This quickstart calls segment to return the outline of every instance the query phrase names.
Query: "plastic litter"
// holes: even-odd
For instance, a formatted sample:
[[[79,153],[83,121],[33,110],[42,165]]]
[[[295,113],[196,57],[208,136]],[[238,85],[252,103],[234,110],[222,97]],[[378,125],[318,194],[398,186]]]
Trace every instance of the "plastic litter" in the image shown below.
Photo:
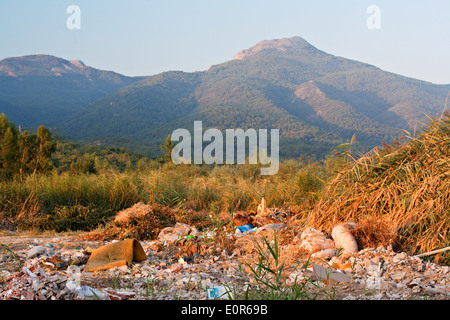
[[[177,240],[177,242],[180,242],[182,240],[187,240],[185,241],[194,240],[198,239],[198,237],[194,235],[189,235],[187,236],[186,236]]]
[[[247,224],[236,228],[236,233],[240,233],[251,232],[256,230],[256,228],[254,228],[251,224]]]
[[[233,297],[232,292],[227,288],[223,286],[215,286],[211,288],[207,288],[206,291],[207,299],[229,299],[231,295],[232,299]]]
[[[98,290],[94,288],[90,287],[86,285],[84,285],[80,287],[76,287],[74,290],[79,297],[85,299],[98,299],[102,300],[106,298],[106,294],[105,294]]]

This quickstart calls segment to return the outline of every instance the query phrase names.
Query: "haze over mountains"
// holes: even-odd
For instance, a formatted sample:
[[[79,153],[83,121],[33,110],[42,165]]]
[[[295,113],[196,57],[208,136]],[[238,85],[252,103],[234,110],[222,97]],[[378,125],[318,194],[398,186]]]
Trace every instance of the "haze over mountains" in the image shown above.
[[[98,70],[87,66],[81,61],[69,61],[49,55],[30,55],[22,57],[8,58],[0,61],[0,112],[4,112],[10,119],[23,127],[32,127],[41,125],[58,126],[64,118],[73,114],[104,96],[141,79],[127,77],[114,72]]]
[[[50,56],[30,56],[0,60],[0,112],[4,112],[11,120],[23,126],[49,125],[74,138],[129,147],[134,150],[156,153],[167,135],[177,128],[192,130],[194,120],[202,120],[204,129],[214,127],[223,130],[229,128],[280,129],[280,152],[282,156],[296,157],[304,153],[313,153],[323,157],[332,147],[350,140],[354,133],[360,145],[369,148],[398,136],[402,129],[412,130],[421,121],[426,121],[426,114],[434,116],[442,112],[450,85],[438,85],[387,72],[368,64],[331,55],[316,48],[300,37],[263,41],[250,48],[237,53],[231,61],[211,66],[207,71],[190,73],[171,71],[148,77],[133,78],[91,68],[78,61],[68,61]]]

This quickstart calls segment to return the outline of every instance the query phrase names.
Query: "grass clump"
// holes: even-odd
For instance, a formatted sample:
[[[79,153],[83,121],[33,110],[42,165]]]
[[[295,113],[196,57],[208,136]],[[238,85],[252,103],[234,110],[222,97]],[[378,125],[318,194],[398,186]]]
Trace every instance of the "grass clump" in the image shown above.
[[[329,232],[339,222],[355,222],[367,226],[369,221],[378,221],[372,230],[366,227],[364,232],[366,236],[372,238],[373,242],[364,245],[376,246],[380,239],[391,242],[400,250],[412,253],[421,253],[450,245],[449,235],[450,225],[450,114],[446,113],[439,119],[430,119],[430,123],[416,136],[408,135],[408,143],[396,142],[390,145],[384,144],[383,148],[376,148],[367,154],[355,159],[341,170],[338,175],[327,184],[315,209],[308,217],[308,223],[314,227]]]

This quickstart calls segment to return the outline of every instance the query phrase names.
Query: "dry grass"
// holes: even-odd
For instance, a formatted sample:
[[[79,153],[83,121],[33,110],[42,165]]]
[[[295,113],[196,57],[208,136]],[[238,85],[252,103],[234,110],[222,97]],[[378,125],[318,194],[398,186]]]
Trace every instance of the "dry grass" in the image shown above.
[[[450,114],[446,113],[439,119],[433,119],[416,138],[409,135],[407,143],[394,143],[372,151],[347,166],[326,186],[316,208],[308,215],[307,222],[313,227],[330,232],[333,226],[340,222],[356,222],[365,227],[359,230],[359,239],[365,239],[364,246],[375,246],[384,242],[391,242],[400,249],[410,252],[424,252],[450,245],[449,235],[450,225]]]
[[[184,214],[179,214],[178,221],[196,225],[200,230],[211,222],[210,214],[217,218],[221,213],[230,216],[233,212],[257,209],[252,195],[258,199],[265,197],[271,206],[286,207],[294,205],[310,207],[323,184],[319,179],[313,177],[311,171],[323,178],[327,174],[325,167],[317,163],[306,163],[300,160],[289,160],[281,163],[279,174],[272,176],[260,176],[258,167],[254,165],[230,166],[196,166],[166,164],[160,167],[134,172],[121,173],[112,171],[99,172],[95,174],[83,174],[55,173],[25,177],[23,182],[16,180],[0,182],[0,211],[3,215],[5,224],[9,218],[21,230],[33,229],[62,231],[71,230],[84,230],[89,231],[105,225],[106,221],[120,211],[140,202],[148,204],[158,204],[175,209],[184,209]]]

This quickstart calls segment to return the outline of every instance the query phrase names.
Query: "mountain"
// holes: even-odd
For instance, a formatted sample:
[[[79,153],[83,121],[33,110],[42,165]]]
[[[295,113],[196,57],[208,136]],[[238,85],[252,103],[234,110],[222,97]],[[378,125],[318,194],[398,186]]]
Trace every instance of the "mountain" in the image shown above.
[[[114,72],[98,70],[85,65],[81,60],[69,61],[49,55],[30,55],[21,57],[8,58],[0,61],[0,111],[6,114],[11,120],[24,127],[34,127],[42,124],[50,126],[58,125],[66,117],[74,114],[83,108],[103,97],[121,88],[132,84],[143,78],[130,78]]]
[[[329,152],[333,146],[349,141],[355,133],[361,149],[368,149],[384,141],[389,142],[398,136],[402,129],[412,130],[429,115],[436,115],[442,111],[450,85],[437,85],[384,71],[372,65],[335,56],[319,50],[300,37],[263,41],[250,48],[237,53],[231,61],[211,66],[207,71],[191,73],[179,72],[167,72],[146,78],[106,96],[85,108],[65,122],[60,130],[80,139],[93,139],[98,142],[111,143],[156,152],[166,137],[176,128],[193,129],[193,120],[203,120],[203,128],[215,127],[223,130],[227,128],[279,128],[281,137],[280,153],[285,156],[297,156],[303,153],[313,153],[322,156]]]
[[[349,141],[355,133],[358,149],[363,151],[399,136],[403,129],[413,130],[426,120],[426,115],[434,116],[442,112],[450,85],[438,85],[384,71],[372,65],[332,55],[316,48],[301,37],[288,38],[262,41],[250,48],[236,53],[232,60],[209,67],[206,71],[189,73],[180,71],[171,71],[139,79],[126,77],[93,69],[88,73],[84,64],[55,58],[34,56],[35,61],[23,62],[14,70],[12,62],[0,64],[0,78],[19,83],[26,81],[36,73],[41,80],[10,90],[11,86],[1,86],[0,105],[18,119],[33,118],[29,123],[36,123],[43,120],[56,125],[58,131],[89,143],[119,146],[158,155],[165,139],[174,129],[185,128],[192,131],[194,120],[203,120],[203,129],[214,127],[223,130],[230,128],[280,129],[280,155],[287,157],[296,157],[302,154],[314,154],[322,158],[335,146]],[[16,99],[37,101],[44,91],[33,91],[33,84],[42,84],[45,77],[58,89],[52,92],[48,86],[43,103],[36,105],[30,114],[31,104],[16,104],[10,95],[7,100],[5,92],[15,92]],[[38,59],[51,59],[55,65]],[[61,107],[65,114],[56,114]],[[82,101],[75,103],[66,97]],[[21,69],[28,76],[20,76]],[[78,82],[80,89],[73,84]]]

